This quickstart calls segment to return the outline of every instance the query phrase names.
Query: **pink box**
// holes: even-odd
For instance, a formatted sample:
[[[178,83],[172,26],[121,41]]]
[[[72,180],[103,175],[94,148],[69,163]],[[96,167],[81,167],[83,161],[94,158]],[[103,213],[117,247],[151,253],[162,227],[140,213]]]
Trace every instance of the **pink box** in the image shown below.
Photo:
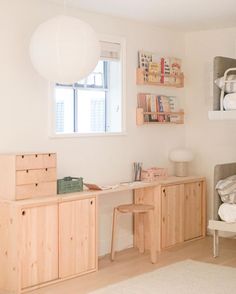
[[[145,169],[147,170],[142,170],[141,177],[142,180],[150,181],[154,181],[159,179],[158,178],[168,177],[168,172],[167,168],[162,168],[152,167],[154,168]]]

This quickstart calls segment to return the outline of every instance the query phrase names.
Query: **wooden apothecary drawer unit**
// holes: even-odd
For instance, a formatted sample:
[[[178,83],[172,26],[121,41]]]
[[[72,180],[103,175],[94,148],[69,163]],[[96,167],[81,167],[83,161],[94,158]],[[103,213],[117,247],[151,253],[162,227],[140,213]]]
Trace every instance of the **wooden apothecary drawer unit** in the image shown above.
[[[38,153],[36,154],[18,154],[0,155],[0,175],[1,179],[0,184],[0,198],[4,199],[13,200],[18,200],[55,195],[56,193],[56,153]]]
[[[196,177],[189,178],[181,178],[172,180],[168,180],[164,183],[154,187],[139,189],[135,190],[135,202],[138,203],[152,204],[155,208],[154,220],[155,224],[156,247],[158,251],[177,244],[203,237],[206,235],[206,197],[205,192],[206,186],[204,178]],[[135,245],[139,248],[139,233],[138,228],[139,224],[137,218],[135,218],[135,230],[134,234],[135,238]],[[145,248],[148,249],[150,248],[148,232],[145,238]],[[144,220],[144,226],[148,226],[148,222]],[[145,231],[150,231],[147,227]]]

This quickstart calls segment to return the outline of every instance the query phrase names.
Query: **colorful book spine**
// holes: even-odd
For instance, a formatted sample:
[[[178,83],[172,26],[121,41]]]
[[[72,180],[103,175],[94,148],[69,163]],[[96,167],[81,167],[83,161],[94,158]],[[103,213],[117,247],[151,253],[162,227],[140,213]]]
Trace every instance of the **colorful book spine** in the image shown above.
[[[161,98],[161,96],[158,96],[158,104],[159,112],[163,112],[164,110],[163,111],[163,106]]]
[[[156,108],[157,110],[155,111],[160,112],[159,104],[158,95],[155,96],[156,102]]]
[[[161,96],[158,96],[158,104],[159,112],[163,112],[164,110],[163,109],[163,105],[161,100]],[[159,113],[158,118],[158,122],[164,122],[165,120],[165,116],[164,115],[160,115]]]
[[[142,93],[139,93],[138,96],[138,107],[143,109],[144,112],[147,112],[146,94]],[[145,114],[144,117],[144,121],[148,122],[149,120],[149,115]]]
[[[160,95],[161,99],[160,97],[162,105],[164,113],[165,112],[170,112],[170,108],[169,99],[167,96],[162,95],[161,97]]]
[[[165,65],[164,58],[161,58],[161,74],[160,83],[164,83],[164,79]]]
[[[151,95],[151,112],[157,112],[156,95],[155,97],[155,95]],[[152,121],[156,121],[157,120],[157,116],[158,115],[155,114],[151,115],[151,117]]]
[[[179,110],[178,101],[176,97],[172,96],[170,96],[169,99],[170,111],[173,112],[178,112]]]
[[[144,111],[146,111],[146,95],[143,93],[139,93],[138,96],[138,106],[139,108],[143,108]]]

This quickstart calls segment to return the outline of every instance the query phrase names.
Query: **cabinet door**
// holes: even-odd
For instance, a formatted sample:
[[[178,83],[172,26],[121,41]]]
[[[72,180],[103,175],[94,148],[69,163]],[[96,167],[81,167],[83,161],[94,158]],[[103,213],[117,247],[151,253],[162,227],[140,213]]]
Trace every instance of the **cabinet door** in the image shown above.
[[[58,278],[58,205],[52,205],[30,208],[28,208],[21,211],[22,217],[22,237],[21,276],[22,288],[25,288],[47,282]]]
[[[96,198],[91,198],[89,199],[85,199],[61,203],[59,206],[59,276],[62,278],[75,275],[96,269],[97,261],[96,236]]]
[[[185,220],[184,225],[184,240],[189,240],[198,237],[202,235],[202,200],[203,202],[202,195],[203,197],[202,188],[203,190],[202,182],[193,182],[195,183],[191,183],[185,184],[184,188],[185,192],[184,191],[185,196],[184,207]]]
[[[165,248],[181,242],[183,242],[183,224],[184,218],[183,220],[184,214],[184,185],[180,184],[181,185],[174,185],[162,187],[162,193],[161,197],[162,205],[162,233],[161,231],[162,239],[161,237],[162,248]]]

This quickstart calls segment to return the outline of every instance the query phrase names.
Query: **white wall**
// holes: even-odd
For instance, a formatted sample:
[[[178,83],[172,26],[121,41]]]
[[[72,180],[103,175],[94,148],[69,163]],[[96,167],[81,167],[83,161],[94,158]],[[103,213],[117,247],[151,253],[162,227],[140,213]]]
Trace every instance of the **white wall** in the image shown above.
[[[184,53],[184,35],[166,30],[162,30],[150,25],[84,12],[74,9],[67,9],[66,13],[79,17],[94,26],[98,33],[122,36],[126,38],[127,45],[126,94],[127,136],[74,138],[60,139],[51,139],[48,135],[48,100],[53,98],[48,96],[49,84],[36,73],[30,62],[28,51],[30,36],[40,23],[58,14],[63,13],[63,8],[49,3],[44,0],[0,0],[0,34],[1,38],[0,55],[0,78],[1,92],[0,123],[1,137],[0,152],[45,151],[56,151],[58,155],[58,177],[68,175],[83,176],[86,181],[104,184],[130,180],[132,175],[132,161],[142,161],[146,167],[155,166],[169,166],[168,155],[170,149],[184,145],[185,135],[185,126],[153,126],[136,127],[135,121],[136,101],[136,95],[138,91],[150,91],[162,94],[180,95],[183,103],[184,90],[179,89],[137,88],[135,78],[137,63],[137,52],[141,49],[157,52],[164,55],[183,57]],[[131,195],[114,194],[101,197],[100,202],[100,253],[103,254],[109,251],[110,241],[112,206],[131,201]],[[131,243],[131,222],[129,217],[129,221],[123,220],[121,225],[120,248],[128,247]]]
[[[212,217],[213,209],[213,169],[216,164],[231,162],[236,161],[236,121],[208,121],[208,110],[212,110],[213,103],[212,96],[213,80],[212,76],[213,66],[213,58],[216,56],[222,56],[236,58],[236,28],[230,29],[214,30],[190,33],[186,35],[186,102],[186,135],[187,145],[195,151],[196,156],[192,166],[192,170],[207,177],[208,191],[208,216]]]

